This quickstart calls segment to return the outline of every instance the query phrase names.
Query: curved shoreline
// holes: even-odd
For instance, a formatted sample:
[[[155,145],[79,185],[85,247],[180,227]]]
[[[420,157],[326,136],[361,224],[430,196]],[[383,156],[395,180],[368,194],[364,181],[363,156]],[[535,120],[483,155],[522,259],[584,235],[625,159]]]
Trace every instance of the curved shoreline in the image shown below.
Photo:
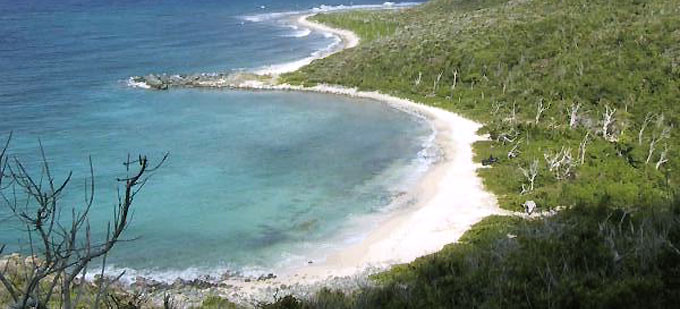
[[[353,31],[331,27],[308,20],[313,14],[306,14],[295,18],[299,26],[322,32],[331,33],[340,37],[341,47],[315,57],[280,66],[286,69],[267,71],[263,74],[251,73],[235,76],[223,75],[211,76],[177,86],[227,88],[249,90],[273,90],[314,92],[372,99],[406,112],[423,116],[436,130],[435,142],[442,154],[440,160],[431,165],[414,187],[401,199],[415,200],[411,206],[391,212],[358,243],[349,245],[329,254],[325,251],[325,260],[280,270],[274,277],[263,280],[239,277],[220,280],[221,287],[213,289],[210,293],[225,297],[232,301],[246,305],[269,300],[279,291],[304,297],[317,289],[328,285],[338,288],[357,287],[357,281],[365,280],[366,275],[386,268],[395,264],[410,262],[419,257],[441,250],[445,245],[456,242],[471,226],[489,215],[506,213],[498,207],[495,196],[485,190],[476,170],[481,167],[473,161],[473,142],[486,139],[476,133],[482,125],[446,110],[377,92],[369,92],[333,85],[320,85],[308,87],[277,83],[278,76],[283,73],[293,72],[315,60],[324,58],[343,50],[357,46],[361,40]]]
[[[432,124],[436,131],[435,141],[442,153],[442,159],[431,166],[410,194],[416,200],[415,204],[392,215],[358,244],[352,245],[341,252],[328,257],[324,263],[300,268],[298,273],[310,275],[323,280],[325,275],[346,276],[363,270],[368,267],[382,268],[393,264],[409,262],[418,257],[438,251],[445,245],[457,241],[468,228],[488,215],[504,213],[497,205],[496,197],[484,189],[481,178],[477,176],[476,170],[482,166],[474,163],[472,146],[474,142],[486,139],[476,133],[482,125],[446,110],[377,92],[369,92],[332,85],[319,85],[312,87],[305,87],[286,84],[271,84],[256,82],[243,84],[235,88],[248,89],[306,91],[372,99],[389,105],[394,108],[423,116]],[[326,31],[340,36],[343,41],[343,50],[357,46],[359,42],[358,36],[350,30],[334,28],[308,20],[313,14],[308,14],[297,19],[301,26],[312,28],[318,31]]]
[[[307,65],[316,60],[324,58],[346,49],[355,47],[359,44],[360,38],[354,33],[348,30],[331,28],[325,25],[310,21],[307,19],[318,14],[317,12],[313,14],[305,14],[296,18],[295,22],[298,26],[310,29],[312,31],[316,31],[328,33],[338,36],[340,39],[340,45],[324,53],[322,53],[317,56],[311,56],[294,62],[277,65],[271,65],[266,68],[256,70],[255,73],[259,75],[276,75],[293,72]]]
[[[325,261],[291,268],[278,273],[277,279],[265,281],[243,280],[228,280],[230,285],[241,292],[226,291],[225,298],[241,303],[268,297],[282,286],[286,286],[286,292],[302,296],[307,295],[315,288],[319,288],[328,284],[337,286],[357,285],[362,277],[396,264],[410,262],[419,257],[441,250],[445,245],[456,242],[471,226],[489,215],[505,213],[498,207],[496,197],[484,189],[482,181],[475,171],[482,166],[473,162],[473,143],[486,138],[477,134],[478,129],[483,125],[446,110],[377,92],[369,92],[333,85],[321,85],[307,87],[285,84],[276,84],[277,73],[268,80],[246,80],[228,87],[249,90],[277,90],[313,92],[364,98],[381,102],[403,111],[421,115],[431,123],[436,131],[435,143],[442,152],[442,158],[431,166],[406,198],[415,198],[415,203],[405,209],[397,210],[386,218],[361,241],[327,255]],[[328,31],[341,37],[344,49],[355,47],[359,42],[358,36],[349,30],[337,29],[310,21],[311,14],[298,18],[302,26],[312,28],[318,31]],[[346,281],[338,285],[337,280]]]

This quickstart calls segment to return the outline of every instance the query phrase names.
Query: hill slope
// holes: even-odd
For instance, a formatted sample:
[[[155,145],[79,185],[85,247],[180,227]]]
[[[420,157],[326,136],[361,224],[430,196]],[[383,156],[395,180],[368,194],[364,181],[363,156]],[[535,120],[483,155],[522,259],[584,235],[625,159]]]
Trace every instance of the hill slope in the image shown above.
[[[458,242],[437,253],[376,276],[378,284],[348,295],[327,290],[305,301],[286,296],[270,307],[387,307],[391,308],[416,307],[668,307],[680,300],[680,205],[677,198],[680,139],[677,134],[680,106],[680,5],[677,1],[533,0],[433,0],[419,7],[400,12],[348,12],[316,16],[318,21],[357,32],[364,39],[359,47],[317,61],[299,71],[282,77],[286,82],[308,85],[326,83],[379,91],[444,108],[483,122],[492,140],[476,144],[477,160],[496,158],[491,168],[480,171],[488,189],[497,195],[503,208],[518,210],[526,200],[535,200],[539,208],[569,207],[553,217],[533,220],[493,216],[478,224]]]

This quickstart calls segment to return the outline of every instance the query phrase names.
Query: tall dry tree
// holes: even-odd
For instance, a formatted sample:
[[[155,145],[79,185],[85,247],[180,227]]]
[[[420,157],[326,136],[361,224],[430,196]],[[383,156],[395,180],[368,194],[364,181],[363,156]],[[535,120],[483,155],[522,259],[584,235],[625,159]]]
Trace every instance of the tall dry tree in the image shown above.
[[[602,114],[603,118],[602,125],[602,134],[604,139],[611,142],[616,141],[616,138],[613,132],[613,127],[616,120],[614,116],[617,110],[616,108],[612,108],[609,104],[605,105],[605,110]]]
[[[569,127],[573,129],[577,126],[579,118],[579,114],[578,114],[581,107],[581,103],[575,103],[577,104],[572,104],[568,111],[570,115],[569,118]]]
[[[671,130],[671,126],[667,126],[662,128],[660,133],[654,133],[651,139],[649,146],[648,155],[646,159],[646,164],[649,164],[656,149],[656,146],[662,141],[669,138]],[[663,125],[662,121],[658,127],[664,126]]]
[[[537,104],[537,109],[535,119],[535,125],[538,125],[540,120],[543,113],[550,108],[551,104],[552,103],[550,103],[546,105],[544,104],[544,100],[542,97]]]
[[[661,153],[659,159],[654,167],[658,170],[664,164],[668,162],[668,157],[667,159],[668,152],[668,148],[667,143],[665,146],[664,144],[664,149]]]
[[[586,132],[586,134],[581,142],[579,146],[579,161],[582,166],[585,162],[585,156],[587,148],[589,141],[590,132]]]
[[[535,186],[535,180],[538,175],[538,160],[534,159],[529,165],[528,168],[524,168],[520,165],[519,168],[522,174],[527,181],[529,185],[521,184],[521,190],[520,194],[523,195],[529,193],[533,191]]]
[[[433,82],[433,87],[430,96],[436,96],[439,84],[444,73],[444,71],[441,71],[436,77]]]
[[[76,307],[81,298],[82,286],[89,264],[100,257],[104,260],[113,247],[119,242],[124,231],[128,228],[131,218],[131,210],[135,198],[151,176],[167,159],[167,153],[157,165],[152,166],[146,156],[139,156],[135,159],[128,157],[124,165],[126,169],[126,177],[117,179],[121,186],[117,204],[114,208],[112,221],[108,223],[105,240],[97,241],[92,238],[89,216],[90,211],[94,204],[94,171],[91,159],[89,160],[90,178],[85,181],[85,200],[82,206],[65,206],[61,199],[72,178],[72,173],[68,174],[63,181],[58,181],[52,173],[41,143],[40,147],[42,160],[40,175],[33,175],[21,161],[15,157],[10,159],[7,153],[9,138],[0,155],[0,196],[18,222],[26,230],[30,255],[24,265],[23,278],[14,281],[7,269],[0,270],[0,281],[14,302],[13,308],[46,308],[53,300],[58,299],[62,308],[70,309]],[[96,298],[100,299],[104,289],[100,288]],[[100,304],[96,300],[90,307],[96,307]],[[70,217],[62,217],[61,213],[68,213]]]
[[[646,115],[643,123],[638,133],[638,144],[641,145],[642,145],[644,133],[647,127],[651,122],[655,116],[651,112]]]

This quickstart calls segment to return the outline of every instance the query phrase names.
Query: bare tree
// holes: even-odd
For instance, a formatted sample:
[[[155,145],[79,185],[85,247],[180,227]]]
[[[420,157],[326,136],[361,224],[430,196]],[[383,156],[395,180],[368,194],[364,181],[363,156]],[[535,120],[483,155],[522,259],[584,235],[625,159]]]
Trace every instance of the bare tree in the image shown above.
[[[648,155],[646,159],[646,164],[650,163],[651,160],[655,151],[657,144],[663,140],[669,138],[670,136],[671,127],[669,125],[668,127],[664,127],[660,133],[658,134],[654,134],[650,142],[649,147]]]
[[[438,86],[440,82],[444,72],[442,70],[437,76],[433,82],[433,86],[431,94],[431,96],[435,96],[438,88]]]
[[[667,162],[668,162],[667,154],[668,152],[668,146],[666,145],[664,145],[664,150],[661,152],[660,157],[656,164],[656,168],[657,170],[660,169],[661,166]]]
[[[541,117],[544,112],[550,108],[551,104],[546,105],[544,104],[544,100],[542,97],[537,104],[537,110],[535,118],[535,124],[538,125]]]
[[[569,123],[570,128],[575,128],[578,122],[578,114],[579,110],[581,107],[581,103],[576,103],[578,104],[572,104],[570,108],[569,107],[569,112],[570,116]]]
[[[605,106],[605,110],[602,114],[603,118],[602,133],[604,139],[611,142],[616,140],[613,132],[611,132],[613,125],[615,122],[615,118],[614,116],[617,110],[616,108],[612,108],[607,104]]]
[[[422,72],[419,72],[418,78],[414,81],[415,86],[418,87],[420,84],[422,80]]]
[[[521,140],[518,140],[507,154],[507,158],[509,159],[513,159],[517,157],[521,152],[520,150],[519,152],[519,148],[522,142]]]
[[[579,147],[579,161],[581,165],[583,165],[585,161],[585,157],[587,145],[589,141],[590,132],[587,132],[584,138],[580,144]]]
[[[535,180],[538,174],[538,160],[534,159],[530,164],[528,168],[526,169],[520,166],[519,168],[523,175],[526,179],[528,183],[528,187],[526,184],[522,184],[521,187],[522,189],[520,194],[526,194],[531,192],[534,190]]]
[[[25,308],[29,305],[43,309],[58,293],[63,308],[70,309],[75,307],[80,299],[80,289],[89,264],[97,258],[105,258],[113,247],[121,240],[121,236],[130,223],[130,212],[135,198],[151,176],[166,160],[167,153],[157,165],[151,166],[146,156],[140,156],[135,159],[128,158],[125,164],[127,176],[117,180],[123,188],[113,215],[113,221],[108,223],[105,240],[98,242],[92,239],[91,228],[89,222],[89,213],[94,203],[94,171],[91,159],[89,160],[90,178],[85,183],[85,201],[81,208],[66,209],[61,202],[61,198],[71,179],[72,173],[68,174],[63,181],[58,181],[52,174],[41,143],[41,173],[35,178],[18,158],[13,158],[9,164],[5,147],[0,158],[3,163],[1,177],[9,179],[12,184],[1,188],[0,197],[21,225],[26,228],[31,253],[25,279],[12,281],[5,272],[0,272],[0,280],[14,302],[16,308]],[[70,220],[62,220],[60,214],[65,211],[70,213]],[[71,291],[74,287],[79,288],[74,301]],[[82,276],[80,285],[76,284],[78,276]]]
[[[572,157],[572,152],[571,148],[566,148],[562,147],[560,151],[554,154],[550,153],[544,153],[544,158],[548,166],[549,171],[553,172],[556,179],[560,180],[568,178],[571,174],[571,170],[576,165]]]
[[[503,144],[504,145],[507,143],[513,143],[519,134],[516,129],[513,127],[508,130],[498,135],[497,140]]]
[[[646,115],[646,116],[642,126],[641,127],[638,133],[638,139],[639,145],[642,145],[644,132],[651,121],[653,120],[654,116],[651,112]]]

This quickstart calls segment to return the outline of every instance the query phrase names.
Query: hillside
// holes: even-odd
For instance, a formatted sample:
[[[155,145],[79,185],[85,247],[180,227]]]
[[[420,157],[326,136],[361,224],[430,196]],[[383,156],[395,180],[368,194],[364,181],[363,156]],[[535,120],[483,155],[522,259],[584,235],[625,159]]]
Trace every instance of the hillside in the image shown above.
[[[328,291],[304,302],[288,297],[275,304],[292,306],[401,307],[665,307],[678,301],[680,286],[680,209],[676,201],[679,139],[677,130],[680,110],[680,4],[676,1],[569,1],[433,0],[419,7],[399,12],[347,12],[316,16],[317,21],[354,31],[364,39],[358,47],[336,54],[283,77],[288,83],[310,85],[324,83],[375,90],[443,108],[482,122],[491,140],[476,144],[477,160],[492,159],[491,168],[479,170],[487,188],[498,196],[501,207],[518,211],[526,201],[534,201],[540,210],[567,207],[554,217],[532,220],[498,217],[487,218],[467,234],[461,243],[448,246],[443,251],[377,276],[379,285],[348,295]]]

